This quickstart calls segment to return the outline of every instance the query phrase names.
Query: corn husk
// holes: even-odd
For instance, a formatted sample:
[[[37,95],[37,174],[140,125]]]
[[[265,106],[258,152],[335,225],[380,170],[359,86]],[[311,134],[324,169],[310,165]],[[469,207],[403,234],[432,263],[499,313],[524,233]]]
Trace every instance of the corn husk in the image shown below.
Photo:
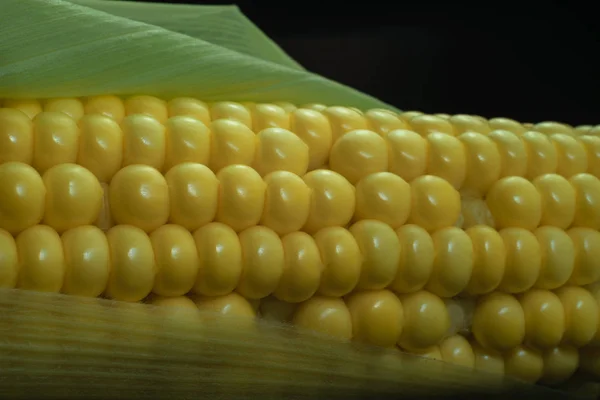
[[[83,5],[61,0],[3,0],[0,33],[0,98],[37,98],[86,96],[104,94],[147,94],[161,97],[192,96],[209,101],[225,100],[266,102],[285,101],[302,104],[307,103],[342,104],[359,108],[393,108],[366,94],[303,70],[270,41],[262,35],[234,8],[210,8],[200,12],[177,11],[171,23],[168,17],[176,7],[154,11],[150,5],[88,1],[81,1]],[[199,17],[197,28],[189,19],[179,31],[175,28],[183,18],[182,14]],[[139,14],[138,20],[121,17]]]
[[[523,384],[504,377],[452,366],[441,362],[402,353],[352,344],[297,330],[287,325],[264,321],[215,315],[185,308],[159,307],[55,294],[3,289],[0,294],[0,397],[14,399],[26,398],[49,399],[57,398],[202,399],[304,399],[325,398],[354,399],[366,396],[401,395],[406,397],[446,395],[505,395],[512,393],[561,397],[560,393]]]

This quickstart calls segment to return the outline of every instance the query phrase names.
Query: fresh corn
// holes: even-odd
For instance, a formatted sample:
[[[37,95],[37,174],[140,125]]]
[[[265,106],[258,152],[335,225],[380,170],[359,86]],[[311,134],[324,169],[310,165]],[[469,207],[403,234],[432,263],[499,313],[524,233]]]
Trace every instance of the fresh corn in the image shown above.
[[[506,373],[531,382],[558,383],[568,379],[582,363],[590,372],[597,368],[583,356],[583,350],[600,344],[599,297],[594,285],[600,281],[600,140],[594,127],[545,122],[529,126],[506,118],[485,119],[479,116],[360,110],[337,106],[219,102],[210,104],[191,98],[164,100],[149,96],[98,96],[85,99],[3,100],[0,112],[0,287],[53,292],[205,310],[251,318],[257,315],[335,337],[406,351],[466,367]]]

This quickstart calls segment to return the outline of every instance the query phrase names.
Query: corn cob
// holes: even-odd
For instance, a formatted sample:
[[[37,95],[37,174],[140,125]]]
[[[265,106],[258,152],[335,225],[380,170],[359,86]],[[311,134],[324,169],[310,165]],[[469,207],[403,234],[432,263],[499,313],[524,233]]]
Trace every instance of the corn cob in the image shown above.
[[[128,302],[145,301],[158,305],[197,308],[248,317],[259,315],[347,340],[403,350],[455,364],[506,373],[533,382],[558,383],[568,378],[579,367],[579,350],[600,343],[598,297],[582,286],[600,281],[597,248],[600,248],[600,142],[596,129],[549,122],[528,126],[502,117],[489,120],[476,116],[366,110],[310,104],[298,108],[290,103],[266,104],[222,102],[210,104],[189,97],[166,101],[149,96],[99,96],[86,99],[3,100],[0,119],[0,286],[89,296],[104,296]]]

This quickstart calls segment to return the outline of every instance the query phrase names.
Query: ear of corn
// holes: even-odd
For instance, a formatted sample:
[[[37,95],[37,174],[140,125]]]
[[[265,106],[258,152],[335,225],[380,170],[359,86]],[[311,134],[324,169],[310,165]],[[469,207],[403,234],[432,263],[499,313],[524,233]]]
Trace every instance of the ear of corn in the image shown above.
[[[579,366],[579,350],[598,344],[600,307],[592,285],[600,282],[599,179],[595,167],[594,137],[559,124],[539,124],[540,131],[529,131],[513,120],[487,120],[463,115],[447,118],[379,110],[362,113],[346,107],[309,108],[229,102],[207,103],[187,97],[166,101],[151,96],[107,97],[48,100],[35,114],[34,101],[7,104],[15,107],[0,109],[0,142],[8,145],[0,155],[0,255],[3,287],[96,297],[101,295],[121,301],[183,306],[249,317],[257,315],[341,339],[401,350],[458,365],[502,372],[531,382],[558,383],[568,379]]]

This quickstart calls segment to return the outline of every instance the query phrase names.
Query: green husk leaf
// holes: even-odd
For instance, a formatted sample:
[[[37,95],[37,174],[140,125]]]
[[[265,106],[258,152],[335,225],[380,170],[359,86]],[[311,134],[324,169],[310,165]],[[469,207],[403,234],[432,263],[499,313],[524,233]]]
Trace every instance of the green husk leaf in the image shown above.
[[[71,2],[122,17],[160,27],[206,41],[216,45],[295,69],[305,69],[289,56],[244,15],[237,6],[228,6],[169,4],[103,0],[70,0]]]
[[[543,398],[547,400],[564,397],[553,391],[515,381],[506,376],[495,375],[389,350],[342,342],[277,323],[174,307],[161,307],[47,293],[0,289],[0,396],[9,399],[176,399],[215,400],[233,399],[264,400],[294,399],[299,400],[330,399],[349,400],[369,398],[434,398],[443,396],[484,395],[486,399],[505,398],[518,393],[520,398]]]
[[[178,96],[193,96],[210,101],[254,101],[261,102],[288,101],[296,103],[320,102],[326,104],[337,104],[362,108],[394,108],[368,95],[317,75],[246,55],[206,41],[159,27],[124,18],[62,0],[4,0],[2,8],[3,23],[0,27],[0,97],[25,98],[38,98],[84,96],[107,94],[125,95],[142,93],[167,98]]]

